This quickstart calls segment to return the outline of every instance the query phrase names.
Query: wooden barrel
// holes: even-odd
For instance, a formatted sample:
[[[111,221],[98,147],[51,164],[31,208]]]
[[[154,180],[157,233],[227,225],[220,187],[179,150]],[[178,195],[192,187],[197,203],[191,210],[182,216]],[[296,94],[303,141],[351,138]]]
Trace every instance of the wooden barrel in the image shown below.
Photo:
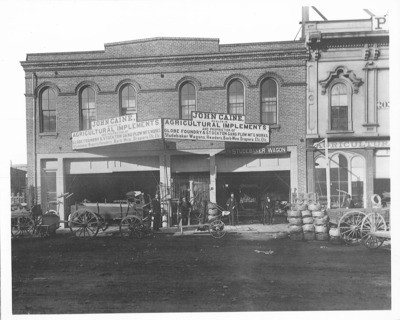
[[[315,240],[315,232],[304,232],[303,234],[304,240],[309,241]]]
[[[302,212],[301,210],[301,214],[303,218],[306,217],[311,217],[311,211],[307,210],[303,210]]]
[[[289,224],[290,225],[294,225],[301,226],[302,224],[302,218],[289,218],[287,219]]]
[[[315,228],[315,232],[318,233],[324,233],[328,234],[328,229],[326,225],[316,225]]]
[[[287,213],[288,218],[296,218],[301,217],[301,211],[293,210],[288,210]]]
[[[306,217],[302,219],[303,225],[309,224],[313,224],[314,223],[314,219],[311,217]]]
[[[321,241],[325,241],[329,240],[329,234],[327,233],[316,233],[315,236],[316,240]]]
[[[325,215],[325,216],[318,218],[314,218],[314,225],[319,226],[327,225],[327,224],[329,221],[329,216]]]
[[[163,215],[162,218],[162,227],[164,228],[168,227],[168,220],[167,215]]]
[[[302,226],[294,225],[289,225],[289,232],[292,233],[302,233],[303,231]]]
[[[314,232],[315,230],[315,228],[313,224],[304,224],[302,227],[303,232]]]

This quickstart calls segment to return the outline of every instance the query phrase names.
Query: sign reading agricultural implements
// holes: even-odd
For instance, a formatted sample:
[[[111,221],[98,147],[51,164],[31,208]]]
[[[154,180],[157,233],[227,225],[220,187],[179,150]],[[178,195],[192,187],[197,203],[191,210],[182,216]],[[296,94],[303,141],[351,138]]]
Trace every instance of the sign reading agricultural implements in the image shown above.
[[[192,112],[192,120],[163,119],[164,132],[164,139],[177,139],[200,140],[236,142],[261,143],[269,143],[269,126],[264,124],[251,124],[245,123],[245,115],[226,114],[199,112]]]
[[[129,122],[126,118],[124,121],[112,120],[118,118],[111,118],[113,119],[101,120],[105,122],[95,124],[93,129],[80,131],[72,133],[72,150],[96,147],[119,144],[157,139],[162,139],[161,119],[156,119],[139,122],[133,121],[133,117]]]

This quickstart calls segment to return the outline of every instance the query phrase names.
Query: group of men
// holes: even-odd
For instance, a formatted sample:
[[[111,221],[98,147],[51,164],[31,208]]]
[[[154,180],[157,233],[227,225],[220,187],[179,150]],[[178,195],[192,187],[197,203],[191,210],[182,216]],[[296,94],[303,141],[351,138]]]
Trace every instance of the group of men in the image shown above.
[[[267,192],[261,199],[262,212],[263,214],[262,220],[263,224],[273,224],[274,214],[275,210],[274,206],[274,202]],[[160,197],[158,193],[157,193],[150,203],[153,217],[154,217],[153,224],[153,231],[158,231],[161,226],[161,208]],[[178,208],[178,223],[182,222],[182,225],[187,225],[191,209],[191,205],[187,198],[183,197],[179,203]],[[226,209],[230,212],[229,216],[229,224],[234,226],[237,222],[238,203],[233,192],[231,194],[226,203]]]

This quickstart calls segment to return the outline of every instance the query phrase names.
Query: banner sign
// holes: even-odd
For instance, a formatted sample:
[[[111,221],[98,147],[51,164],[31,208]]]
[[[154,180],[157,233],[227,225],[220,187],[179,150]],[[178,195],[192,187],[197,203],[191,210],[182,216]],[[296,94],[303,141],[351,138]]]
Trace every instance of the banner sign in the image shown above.
[[[340,149],[361,148],[390,148],[390,140],[361,140],[359,141],[328,141],[328,149]],[[314,147],[318,149],[325,149],[325,141],[321,141],[321,142],[316,143],[315,142]]]
[[[236,148],[228,149],[227,148],[226,153],[232,155],[252,155],[273,154],[284,154],[288,152],[286,146],[265,146],[267,147],[255,148]]]
[[[91,124],[91,128],[104,127],[115,124],[124,124],[128,123],[135,122],[137,121],[136,114],[129,114],[131,115],[126,115],[108,119],[92,121]]]
[[[192,120],[163,119],[164,135],[164,139],[177,139],[200,140],[216,141],[237,142],[264,143],[269,143],[269,126],[264,124],[249,124],[245,123],[245,115],[224,114],[200,112],[192,112]]]
[[[95,121],[95,127],[89,130],[85,130],[72,133],[72,150],[104,146],[149,140],[160,139],[162,138],[162,129],[161,125],[162,123],[161,119],[157,119],[139,122],[132,121],[132,116],[122,120],[125,116],[121,117],[104,120]],[[114,119],[120,119],[118,120],[112,120]]]

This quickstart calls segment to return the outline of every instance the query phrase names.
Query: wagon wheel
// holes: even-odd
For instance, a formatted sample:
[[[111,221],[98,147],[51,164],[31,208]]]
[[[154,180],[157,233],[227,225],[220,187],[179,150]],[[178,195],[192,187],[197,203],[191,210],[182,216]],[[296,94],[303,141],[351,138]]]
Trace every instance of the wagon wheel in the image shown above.
[[[200,224],[201,220],[201,214],[199,210],[193,210],[192,212],[191,210],[190,217],[190,225],[196,225]]]
[[[142,222],[136,217],[132,216],[127,216],[122,219],[119,227],[120,231],[122,237],[126,239],[137,238],[142,238],[144,235]]]
[[[75,212],[70,216],[69,225],[71,231],[76,237],[81,238],[92,238],[96,236],[99,230],[99,220],[97,216],[92,212],[88,210],[84,209],[83,210],[79,210]]]
[[[381,246],[385,240],[385,238],[374,235],[375,231],[387,231],[387,226],[385,221],[383,217],[378,213],[372,212],[367,215],[362,221],[361,228],[362,243],[369,248],[374,249],[372,248],[377,248]]]
[[[339,221],[338,227],[340,234],[341,238],[348,244],[358,244],[361,240],[361,225],[363,218],[367,215],[360,211],[352,211],[343,215]]]
[[[27,216],[22,216],[11,220],[12,221],[11,230],[14,237],[32,236],[34,232],[35,228],[35,225],[34,220]]]
[[[212,221],[209,226],[209,231],[214,238],[221,238],[226,235],[225,224],[219,219],[215,219],[217,220]]]

